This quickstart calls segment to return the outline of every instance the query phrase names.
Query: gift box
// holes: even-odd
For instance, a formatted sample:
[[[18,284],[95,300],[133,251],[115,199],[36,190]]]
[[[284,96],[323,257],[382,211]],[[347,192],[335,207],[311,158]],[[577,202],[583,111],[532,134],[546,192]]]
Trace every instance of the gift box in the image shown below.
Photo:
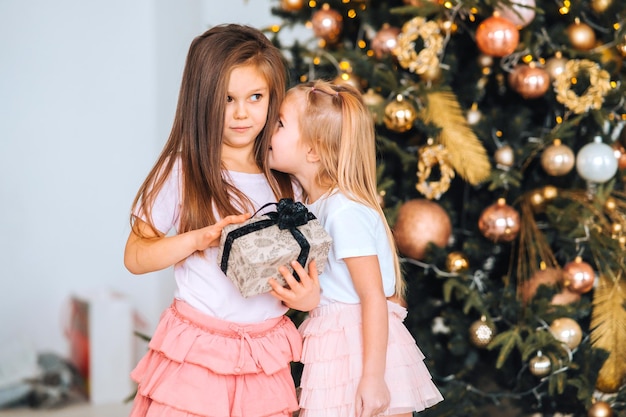
[[[311,212],[301,203],[288,199],[282,199],[277,203],[268,203],[256,213],[271,205],[276,205],[276,211],[254,215],[244,223],[228,225],[223,229],[217,258],[222,270],[233,282],[245,298],[270,291],[268,280],[271,276],[284,286],[286,282],[278,271],[279,266],[284,265],[291,269],[290,262],[296,260],[307,269],[311,260],[315,258],[318,274],[323,271],[332,242],[331,238]],[[293,273],[297,280],[297,274]]]

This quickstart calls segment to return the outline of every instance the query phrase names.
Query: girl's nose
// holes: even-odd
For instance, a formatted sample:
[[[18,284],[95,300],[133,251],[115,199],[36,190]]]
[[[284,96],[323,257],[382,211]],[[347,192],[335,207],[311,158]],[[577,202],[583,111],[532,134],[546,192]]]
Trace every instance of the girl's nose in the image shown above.
[[[242,104],[238,104],[235,109],[234,116],[237,119],[245,119],[247,116],[247,111],[244,103],[240,103]]]

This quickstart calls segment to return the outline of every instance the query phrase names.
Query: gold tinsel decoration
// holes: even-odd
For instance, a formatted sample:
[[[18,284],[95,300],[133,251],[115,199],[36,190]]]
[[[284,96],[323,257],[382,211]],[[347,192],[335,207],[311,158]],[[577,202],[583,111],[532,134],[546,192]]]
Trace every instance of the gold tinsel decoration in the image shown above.
[[[595,62],[585,59],[580,60],[569,60],[565,65],[563,72],[556,76],[554,83],[554,89],[557,101],[563,104],[573,112],[577,114],[581,114],[586,112],[591,109],[600,109],[604,101],[604,97],[611,90],[610,77],[608,72],[604,70]],[[589,78],[589,86],[582,95],[578,95],[571,87],[581,72],[585,72]]]
[[[428,144],[420,149],[419,153],[417,177],[418,181],[415,188],[428,199],[438,199],[448,190],[455,175],[454,169],[450,165],[448,161],[449,152],[442,144],[433,144],[433,140],[429,139]],[[435,181],[430,179],[433,167],[438,165],[440,173],[439,179]]]
[[[441,128],[439,141],[449,152],[449,162],[456,172],[465,180],[473,185],[477,185],[490,175],[491,167],[487,153],[481,142],[469,126],[467,120],[462,111],[455,94],[449,91],[438,91],[427,94],[427,104],[423,110],[422,117],[426,123],[432,123]]]

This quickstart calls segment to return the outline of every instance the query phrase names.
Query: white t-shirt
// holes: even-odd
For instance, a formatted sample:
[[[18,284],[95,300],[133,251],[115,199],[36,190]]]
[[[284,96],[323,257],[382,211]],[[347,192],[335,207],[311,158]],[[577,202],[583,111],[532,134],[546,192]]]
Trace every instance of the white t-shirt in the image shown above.
[[[392,296],[395,291],[395,274],[392,252],[382,219],[376,210],[349,199],[341,193],[336,190],[329,195],[322,197],[307,207],[318,219],[332,238],[333,242],[324,271],[319,277],[322,290],[321,305],[329,304],[335,301],[352,304],[360,302],[347,267],[343,259],[353,257],[377,255],[381,271],[385,296]]]
[[[254,323],[283,315],[288,310],[280,301],[268,293],[246,298],[242,297],[238,290],[228,277],[221,271],[217,258],[218,248],[214,247],[204,251],[204,257],[194,254],[173,267],[177,287],[174,296],[208,315],[224,320],[241,323]],[[152,214],[155,227],[164,234],[178,229],[180,217],[181,191],[180,174],[180,165],[178,161],[156,199]],[[268,202],[277,202],[264,174],[252,174],[228,171],[234,186],[243,192],[254,205],[255,211]]]

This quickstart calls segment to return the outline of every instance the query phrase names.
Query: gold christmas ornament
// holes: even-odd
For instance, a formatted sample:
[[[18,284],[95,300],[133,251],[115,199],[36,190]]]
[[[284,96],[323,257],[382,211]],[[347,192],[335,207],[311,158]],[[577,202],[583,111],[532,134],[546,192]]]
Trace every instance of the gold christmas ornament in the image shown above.
[[[406,202],[399,207],[397,218],[393,230],[398,250],[403,254],[411,258],[419,260],[423,259],[426,253],[429,243],[442,247],[446,246],[451,235],[452,229],[451,221],[447,213],[439,204],[427,199],[414,199]]]
[[[411,72],[422,75],[434,67],[439,67],[439,56],[443,49],[443,37],[439,25],[434,21],[428,21],[422,17],[415,17],[404,24],[401,31],[397,37],[397,45],[392,49],[392,53],[396,56],[400,65]],[[415,42],[419,37],[423,44],[423,48],[419,52],[415,50],[416,43]]]
[[[514,52],[519,43],[519,32],[516,26],[508,20],[494,15],[481,22],[476,30],[475,36],[477,45],[481,52],[487,55],[498,57],[503,57]]]
[[[589,417],[613,417],[613,411],[611,407],[607,402],[603,401],[596,401],[589,409],[587,415]]]
[[[469,335],[471,343],[475,346],[479,348],[484,348],[488,346],[494,338],[496,333],[496,329],[494,325],[488,322],[484,316],[480,318],[482,319],[476,321],[470,325],[469,330]]]
[[[479,218],[478,225],[480,231],[486,238],[495,242],[510,242],[516,238],[520,230],[520,217],[518,212],[512,207],[506,204],[505,198],[500,198],[497,202],[484,209]]]
[[[530,359],[529,364],[529,370],[532,375],[539,377],[543,377],[548,376],[551,372],[552,365],[551,361],[549,357],[545,356],[539,351],[535,356]]]
[[[546,201],[551,201],[555,199],[558,195],[558,190],[556,187],[549,185],[550,186],[545,186],[542,191],[544,197]]]
[[[380,59],[393,50],[397,45],[397,37],[400,33],[400,29],[396,27],[391,26],[387,23],[385,23],[372,40],[371,46],[376,58]]]
[[[450,272],[456,273],[460,273],[468,270],[470,266],[469,261],[465,254],[459,251],[455,251],[449,253],[446,258],[446,269]]]
[[[503,145],[496,150],[494,154],[494,159],[497,165],[504,167],[512,167],[514,164],[514,152],[513,148],[509,145]]]
[[[534,99],[542,96],[547,92],[550,85],[550,78],[549,74],[546,70],[535,65],[518,64],[508,75],[508,79],[509,85],[525,99]]]
[[[592,109],[601,109],[605,95],[611,90],[610,77],[609,73],[601,68],[596,62],[585,59],[581,60],[570,60],[566,63],[564,71],[556,77],[553,85],[557,101],[563,104],[572,111],[577,114],[584,113]],[[572,88],[573,83],[572,80],[576,80],[582,71],[589,77],[589,86],[582,95],[577,95]]]
[[[567,263],[563,268],[563,283],[566,288],[574,293],[581,294],[588,292],[593,288],[595,280],[595,273],[591,265],[583,261],[580,257],[576,257],[574,261]]]
[[[448,152],[444,146],[440,144],[433,144],[430,138],[428,145],[421,147],[419,152],[416,189],[428,199],[438,199],[449,189],[452,180],[455,176],[455,172],[449,163],[449,156]],[[435,181],[430,179],[433,167],[438,167],[439,173],[439,179]]]
[[[591,0],[591,8],[597,13],[602,13],[606,11],[613,3],[613,0]]]
[[[561,55],[563,54],[559,51],[554,56],[550,58],[546,61],[545,68],[549,75],[551,80],[554,81],[565,69],[565,65],[568,60]]]
[[[341,14],[335,10],[331,8],[328,4],[324,4],[321,9],[317,10],[312,14],[311,21],[314,34],[318,37],[331,44],[338,41],[343,28],[343,18]]]
[[[387,128],[396,132],[400,133],[408,131],[413,127],[413,123],[417,117],[417,111],[413,105],[401,95],[398,95],[395,100],[388,103],[385,108],[384,115],[384,122]]]
[[[304,0],[281,0],[281,6],[282,10],[286,11],[293,12],[301,10],[304,5]]]
[[[581,22],[577,19],[576,21],[567,27],[567,33],[569,40],[571,44],[574,48],[582,51],[586,51],[591,49],[595,46],[596,42],[596,36],[594,31],[590,26],[586,24]]]
[[[575,156],[571,148],[561,143],[560,139],[555,139],[552,144],[544,149],[541,156],[541,164],[546,173],[552,176],[562,176],[568,174],[573,168],[575,164]]]
[[[549,327],[552,334],[556,339],[564,344],[572,350],[578,347],[582,339],[583,334],[581,328],[577,322],[570,318],[564,317],[555,319]]]

